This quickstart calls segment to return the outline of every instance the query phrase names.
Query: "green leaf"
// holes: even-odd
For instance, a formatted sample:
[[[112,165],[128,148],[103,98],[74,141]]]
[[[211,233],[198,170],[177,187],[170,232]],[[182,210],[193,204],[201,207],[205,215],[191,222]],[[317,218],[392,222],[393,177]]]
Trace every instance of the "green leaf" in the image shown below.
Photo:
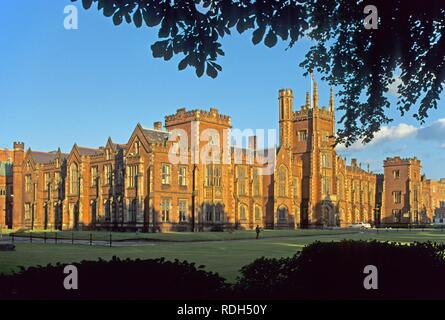
[[[169,41],[165,40],[163,41],[159,41],[153,44],[151,47],[153,55],[155,58],[159,58],[163,57],[167,48],[168,42]]]
[[[170,46],[168,46],[165,52],[164,59],[166,61],[170,60],[173,56],[173,48],[170,44]]]
[[[92,0],[82,0],[82,2],[84,9],[89,9],[92,5]]]
[[[198,62],[196,66],[196,75],[201,78],[204,73],[204,63],[202,62]]]
[[[253,34],[252,41],[254,45],[256,45],[261,42],[264,36],[266,29],[265,27],[260,27],[254,31]]]
[[[181,71],[185,69],[187,67],[188,63],[188,56],[185,57],[185,58],[181,60],[178,66],[179,71]]]
[[[114,25],[118,26],[119,25],[123,22],[122,16],[118,13],[115,13],[113,17],[113,21]]]
[[[218,73],[216,69],[210,64],[207,64],[207,75],[212,78],[215,79],[217,77]]]
[[[269,30],[268,34],[265,39],[265,45],[269,47],[270,48],[274,47],[277,43],[277,37],[275,33],[271,30]]]
[[[133,15],[133,20],[136,27],[139,28],[142,26],[142,17],[141,12],[138,8]]]

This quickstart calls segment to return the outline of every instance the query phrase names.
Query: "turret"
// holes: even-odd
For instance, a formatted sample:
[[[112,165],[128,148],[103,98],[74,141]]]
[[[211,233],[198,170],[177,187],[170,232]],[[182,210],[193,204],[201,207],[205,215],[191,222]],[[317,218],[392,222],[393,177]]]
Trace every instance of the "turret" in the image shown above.
[[[23,165],[25,152],[24,150],[26,145],[22,142],[14,142],[13,146],[14,148],[13,155],[14,153],[13,166],[13,192],[14,196],[13,201],[13,216],[12,227],[14,228],[19,227],[23,225]]]
[[[333,88],[331,85],[330,89],[330,93],[329,108],[329,112],[334,112],[335,108],[335,104],[334,97]]]
[[[291,89],[283,89],[279,91],[279,110],[280,118],[279,116],[280,122],[280,146],[290,147],[292,144],[292,131],[293,109],[293,94]]]
[[[313,108],[316,109],[318,108],[319,95],[318,94],[318,84],[314,78],[313,83]]]

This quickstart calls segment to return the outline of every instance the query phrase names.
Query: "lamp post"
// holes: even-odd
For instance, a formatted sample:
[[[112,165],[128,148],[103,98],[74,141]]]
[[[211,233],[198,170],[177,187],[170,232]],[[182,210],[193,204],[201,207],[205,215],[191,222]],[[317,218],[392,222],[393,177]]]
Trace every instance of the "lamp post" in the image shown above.
[[[195,232],[196,225],[195,227],[196,211],[196,174],[197,166],[195,163],[193,166],[192,181],[193,179],[192,186],[192,216],[191,231],[194,232]]]

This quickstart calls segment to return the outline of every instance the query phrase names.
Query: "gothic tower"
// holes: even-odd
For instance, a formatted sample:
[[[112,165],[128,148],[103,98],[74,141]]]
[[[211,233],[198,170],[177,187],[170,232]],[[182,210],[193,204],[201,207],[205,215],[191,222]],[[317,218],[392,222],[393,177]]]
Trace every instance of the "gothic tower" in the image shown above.
[[[291,89],[283,89],[279,91],[279,110],[280,116],[279,114],[280,132],[280,147],[290,148],[292,145],[292,140],[293,135],[292,131],[293,109],[293,94]]]

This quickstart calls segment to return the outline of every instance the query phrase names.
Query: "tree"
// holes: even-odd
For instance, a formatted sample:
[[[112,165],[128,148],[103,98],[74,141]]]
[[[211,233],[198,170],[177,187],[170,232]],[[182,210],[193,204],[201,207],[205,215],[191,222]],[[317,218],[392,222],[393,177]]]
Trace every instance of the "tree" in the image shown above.
[[[218,57],[224,55],[220,39],[236,30],[239,34],[251,30],[253,44],[263,43],[271,48],[281,41],[286,42],[290,49],[301,37],[307,37],[314,42],[300,65],[308,72],[313,69],[322,74],[322,79],[340,88],[340,104],[338,108],[343,114],[339,121],[343,126],[338,132],[338,141],[349,145],[358,140],[369,142],[380,128],[393,120],[387,114],[390,104],[387,95],[389,86],[399,79],[397,107],[402,116],[415,107],[414,117],[423,124],[431,108],[436,109],[445,79],[445,41],[444,37],[445,17],[445,1],[363,0],[238,0],[232,1],[224,0],[82,0],[84,9],[90,9],[95,2],[105,17],[112,17],[115,26],[124,22],[133,23],[138,29],[144,25],[159,28],[159,40],[151,46],[153,56],[168,61],[175,55],[184,55],[178,66],[180,71],[188,67],[194,67],[199,78],[205,74],[215,79],[222,68],[217,62]],[[376,6],[378,19],[377,29],[365,28],[365,20],[369,18],[371,12],[364,9],[369,5]]]

